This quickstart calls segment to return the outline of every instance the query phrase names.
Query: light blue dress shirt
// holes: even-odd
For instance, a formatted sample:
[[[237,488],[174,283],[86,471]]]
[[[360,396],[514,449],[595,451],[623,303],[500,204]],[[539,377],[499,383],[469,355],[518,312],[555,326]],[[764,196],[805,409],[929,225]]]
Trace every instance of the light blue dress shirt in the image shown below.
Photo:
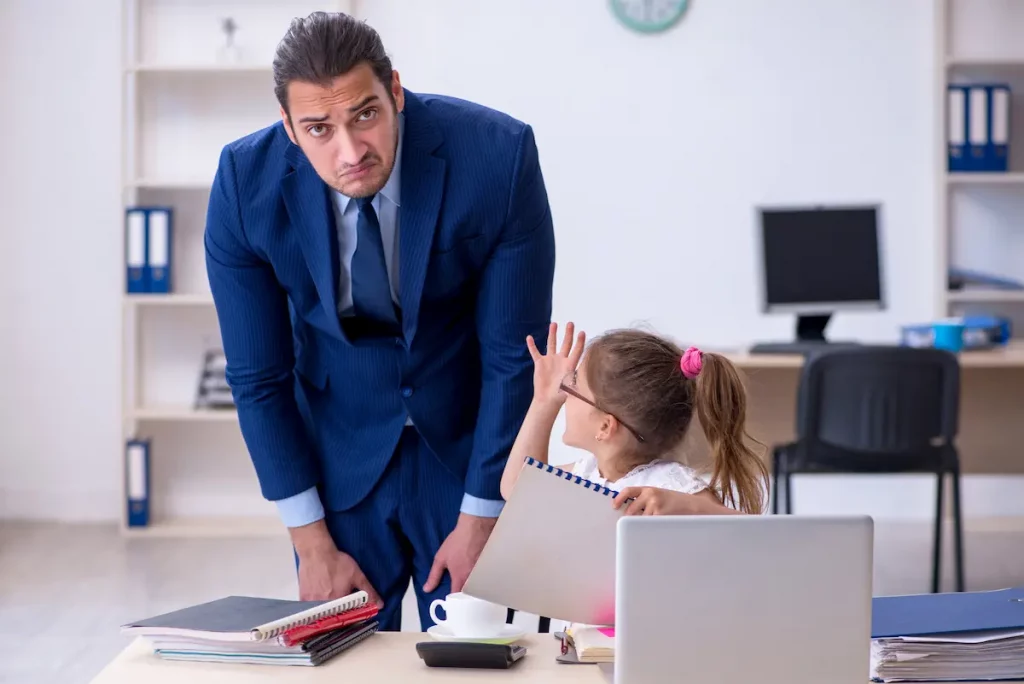
[[[399,284],[398,279],[401,159],[404,128],[404,115],[399,114],[399,139],[394,167],[386,184],[374,198],[372,205],[378,216],[393,301],[399,304]],[[354,309],[351,288],[351,262],[356,249],[358,208],[347,196],[335,191],[331,195],[338,235],[340,280],[338,295],[338,309],[341,316],[351,315]],[[325,513],[317,491],[315,487],[276,502],[280,516],[287,527],[303,526],[324,518]],[[483,499],[467,494],[463,498],[461,509],[463,513],[484,517],[498,517],[505,501]],[[411,419],[406,423],[412,425]]]

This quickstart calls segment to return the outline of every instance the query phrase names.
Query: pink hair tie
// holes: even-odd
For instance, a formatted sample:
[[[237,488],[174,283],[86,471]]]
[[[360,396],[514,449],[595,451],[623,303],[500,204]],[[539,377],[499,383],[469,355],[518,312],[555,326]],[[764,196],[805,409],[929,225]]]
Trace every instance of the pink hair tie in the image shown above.
[[[702,353],[697,347],[689,347],[684,353],[680,362],[680,367],[685,377],[692,380],[698,376],[702,368]]]

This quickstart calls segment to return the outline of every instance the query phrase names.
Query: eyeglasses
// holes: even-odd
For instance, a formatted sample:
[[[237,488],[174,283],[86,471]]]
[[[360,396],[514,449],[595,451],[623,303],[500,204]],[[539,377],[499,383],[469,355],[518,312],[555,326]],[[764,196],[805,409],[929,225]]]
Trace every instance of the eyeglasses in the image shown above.
[[[614,414],[601,407],[597,403],[581,394],[578,390],[574,389],[577,383],[577,371],[573,370],[567,377],[571,377],[571,387],[564,379],[560,384],[560,389],[564,392],[613,417],[631,433],[641,443],[645,442],[643,436],[635,429],[619,418]]]

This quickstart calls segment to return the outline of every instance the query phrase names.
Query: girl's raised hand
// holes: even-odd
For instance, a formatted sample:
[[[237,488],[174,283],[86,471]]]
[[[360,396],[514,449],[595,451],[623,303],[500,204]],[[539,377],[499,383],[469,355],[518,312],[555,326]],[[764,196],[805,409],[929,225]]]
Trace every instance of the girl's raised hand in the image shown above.
[[[567,323],[564,337],[559,347],[557,339],[557,323],[551,322],[549,329],[546,355],[541,354],[532,336],[527,336],[527,345],[534,363],[534,400],[552,404],[560,404],[565,401],[565,396],[560,390],[560,385],[577,367],[583,354],[585,343],[585,333],[581,331],[574,337],[574,326],[572,322]]]

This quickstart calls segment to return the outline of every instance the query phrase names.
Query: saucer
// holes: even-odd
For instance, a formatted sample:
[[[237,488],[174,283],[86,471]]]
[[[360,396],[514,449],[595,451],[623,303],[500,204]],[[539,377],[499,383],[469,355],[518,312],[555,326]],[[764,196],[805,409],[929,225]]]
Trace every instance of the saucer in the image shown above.
[[[518,626],[505,624],[496,634],[469,637],[465,636],[456,636],[452,634],[449,627],[443,624],[439,624],[428,628],[427,633],[436,640],[455,642],[473,642],[499,644],[510,644],[526,636],[526,632]]]

